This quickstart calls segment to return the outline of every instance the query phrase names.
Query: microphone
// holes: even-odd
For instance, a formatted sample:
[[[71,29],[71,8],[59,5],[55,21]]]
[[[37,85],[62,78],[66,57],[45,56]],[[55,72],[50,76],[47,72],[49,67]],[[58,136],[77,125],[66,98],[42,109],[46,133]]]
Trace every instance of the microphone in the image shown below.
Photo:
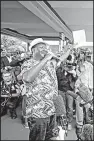
[[[60,57],[59,59],[55,54],[48,50],[42,50],[41,53],[42,54],[45,56],[45,55],[50,54],[53,56],[52,59],[56,59],[56,60],[60,61]]]
[[[59,59],[55,54],[50,51],[47,52],[53,56],[52,59],[56,59],[56,60],[60,61],[60,57]]]

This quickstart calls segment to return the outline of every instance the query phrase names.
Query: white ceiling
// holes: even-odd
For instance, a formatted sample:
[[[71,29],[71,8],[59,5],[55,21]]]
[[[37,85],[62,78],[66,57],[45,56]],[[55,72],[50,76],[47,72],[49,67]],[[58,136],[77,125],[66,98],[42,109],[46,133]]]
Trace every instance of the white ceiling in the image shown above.
[[[29,35],[38,36],[59,36],[59,33],[58,33],[48,25],[35,15],[24,7],[17,1],[1,1],[1,28],[11,28],[18,31],[18,32]],[[72,31],[76,30],[80,30],[85,29],[86,34],[86,38],[88,42],[92,42],[93,40],[93,2],[91,1],[48,1],[51,6],[52,6],[62,19],[68,25]]]
[[[65,22],[70,28],[73,31],[77,30],[81,30],[84,29],[86,34],[86,38],[87,42],[92,42],[93,40],[93,1],[48,1],[49,3],[55,10],[58,14]]]
[[[29,35],[36,36],[59,36],[59,34],[53,29],[44,22],[39,18],[36,16],[31,12],[21,5],[19,2],[15,1],[1,1],[1,28],[11,28],[18,31],[18,32]]]

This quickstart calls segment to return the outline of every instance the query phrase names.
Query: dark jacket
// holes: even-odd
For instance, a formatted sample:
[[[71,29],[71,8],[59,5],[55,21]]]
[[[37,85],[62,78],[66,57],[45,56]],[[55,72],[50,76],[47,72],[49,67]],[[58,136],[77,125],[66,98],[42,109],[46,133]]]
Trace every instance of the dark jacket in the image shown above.
[[[56,74],[57,72],[58,85],[58,89],[61,91],[67,92],[67,90],[74,90],[74,89],[76,78],[75,78],[71,75],[73,74],[67,73],[67,75],[65,75],[65,70],[61,71],[63,70],[60,68],[58,68]]]
[[[3,68],[7,66],[9,66],[9,61],[6,56],[2,57],[1,58],[1,68]]]

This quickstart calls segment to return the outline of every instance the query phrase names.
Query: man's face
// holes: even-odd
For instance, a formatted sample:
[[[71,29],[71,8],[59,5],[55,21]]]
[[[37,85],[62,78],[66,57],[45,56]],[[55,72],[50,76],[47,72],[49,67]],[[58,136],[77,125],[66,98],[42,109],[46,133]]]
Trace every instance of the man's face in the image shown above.
[[[11,55],[11,50],[9,49],[7,49],[7,54],[6,54],[9,58]]]
[[[85,56],[84,57],[84,53],[80,53],[80,59],[83,60]]]
[[[5,73],[7,74],[3,74],[3,78],[5,83],[11,82],[12,81],[12,77],[11,73]]]
[[[91,56],[87,56],[86,59],[87,61],[91,61]]]
[[[32,47],[33,57],[35,58],[42,59],[47,53],[47,49],[46,44],[42,43],[39,43],[41,44],[37,44],[33,49]]]
[[[1,53],[1,57],[7,56],[6,55],[6,51],[2,51]]]

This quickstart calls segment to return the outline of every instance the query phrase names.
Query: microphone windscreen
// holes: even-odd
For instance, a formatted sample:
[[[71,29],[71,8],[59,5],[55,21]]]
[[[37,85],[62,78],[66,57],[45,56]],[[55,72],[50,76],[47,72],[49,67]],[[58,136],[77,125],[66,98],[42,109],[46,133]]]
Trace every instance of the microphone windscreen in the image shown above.
[[[63,98],[61,95],[59,95],[54,99],[53,100],[55,106],[56,112],[57,117],[58,116],[63,115],[66,115],[66,110]]]

